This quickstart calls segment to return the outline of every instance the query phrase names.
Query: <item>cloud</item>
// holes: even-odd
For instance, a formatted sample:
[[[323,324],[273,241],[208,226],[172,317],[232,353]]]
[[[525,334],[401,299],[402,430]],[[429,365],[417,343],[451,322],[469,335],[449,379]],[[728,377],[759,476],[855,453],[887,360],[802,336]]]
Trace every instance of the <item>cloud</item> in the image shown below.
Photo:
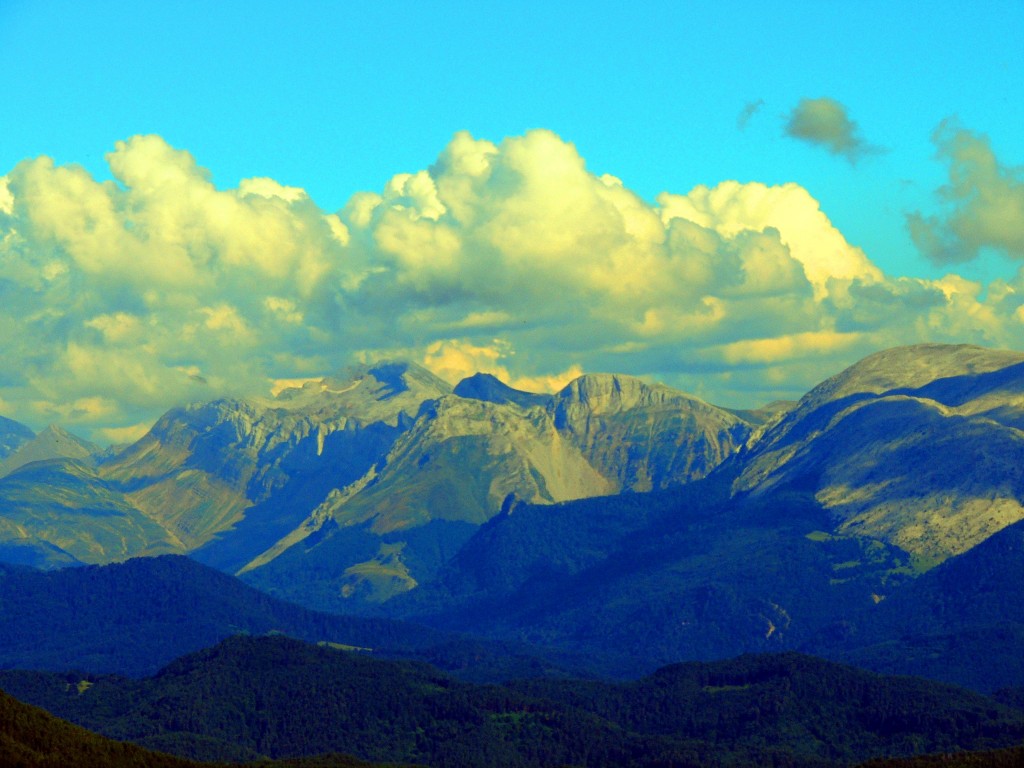
[[[860,334],[852,333],[839,333],[832,331],[819,331],[817,332],[805,332],[761,339],[744,340],[730,343],[723,346],[721,352],[723,360],[729,363],[743,364],[752,363],[775,364],[797,358],[820,357],[825,354],[854,347],[861,341]]]
[[[865,156],[882,152],[880,148],[866,143],[858,134],[856,123],[849,118],[846,107],[838,101],[829,98],[805,99],[801,100],[790,113],[784,129],[787,136],[815,145],[824,147],[832,154],[845,157],[851,164],[855,164]]]
[[[506,382],[510,376],[507,368],[497,361],[511,354],[510,344],[494,339],[490,345],[477,345],[464,340],[450,339],[433,342],[427,348],[420,362],[440,378],[454,385],[463,379],[477,372],[489,373]]]
[[[928,217],[916,212],[907,215],[907,224],[914,243],[923,254],[937,264],[946,264],[967,261],[976,258],[982,248],[992,248],[1014,258],[1024,258],[1024,169],[1006,166],[997,159],[986,136],[963,129],[955,120],[945,120],[932,135],[939,157],[949,166],[949,183],[936,194],[949,210],[944,215]]]
[[[100,183],[81,168],[38,157],[15,166],[4,178],[10,199],[0,209],[0,394],[7,415],[37,425],[60,419],[105,441],[179,403],[223,395],[266,395],[272,388],[333,373],[358,357],[406,356],[422,362],[450,382],[481,370],[527,390],[555,389],[585,370],[647,375],[727,405],[751,406],[780,397],[796,397],[827,374],[880,347],[927,340],[1015,345],[1022,329],[1024,282],[1019,278],[983,286],[951,276],[937,281],[890,279],[835,227],[810,193],[798,185],[724,182],[645,201],[613,176],[592,174],[574,144],[540,129],[492,143],[459,132],[430,167],[396,174],[376,191],[358,191],[337,214],[320,210],[304,191],[263,178],[245,180],[235,189],[218,189],[192,156],[154,136],[129,138],[107,156],[113,180]]]
[[[475,373],[488,373],[514,388],[537,393],[549,393],[556,392],[584,373],[581,365],[575,364],[563,371],[549,375],[531,376],[513,376],[506,366],[498,361],[510,360],[515,353],[510,344],[500,339],[495,339],[488,345],[478,346],[461,339],[449,339],[430,344],[420,362],[434,374],[453,385]]]
[[[123,445],[132,443],[142,438],[148,432],[152,425],[149,421],[123,427],[102,428],[97,431],[98,436],[106,443],[117,445]]]
[[[737,126],[740,131],[744,130],[753,116],[759,112],[765,103],[761,98],[755,101],[747,103],[737,118]]]

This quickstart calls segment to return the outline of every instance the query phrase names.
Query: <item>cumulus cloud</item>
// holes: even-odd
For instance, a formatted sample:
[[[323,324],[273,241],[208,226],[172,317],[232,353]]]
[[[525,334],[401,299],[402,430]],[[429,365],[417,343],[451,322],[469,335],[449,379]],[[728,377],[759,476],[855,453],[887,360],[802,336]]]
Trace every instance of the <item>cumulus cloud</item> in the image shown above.
[[[879,153],[880,149],[864,141],[858,134],[856,123],[849,118],[846,107],[841,103],[830,98],[805,99],[801,100],[790,113],[784,129],[788,136],[815,145],[823,147],[833,154],[846,158],[852,165],[867,155]]]
[[[59,419],[105,440],[120,440],[180,402],[226,394],[265,395],[276,387],[333,373],[356,357],[406,356],[453,382],[476,371],[490,372],[513,386],[538,391],[556,389],[584,371],[648,375],[725,405],[750,406],[782,396],[793,397],[847,363],[882,346],[926,340],[1015,344],[1024,318],[1024,283],[1020,279],[983,286],[953,277],[939,281],[891,280],[837,230],[815,199],[802,186],[728,182],[644,201],[614,176],[592,174],[575,146],[542,129],[496,143],[459,133],[428,168],[398,173],[377,191],[358,191],[337,214],[321,211],[303,190],[263,178],[246,179],[235,189],[218,189],[192,156],[152,135],[121,141],[107,157],[113,179],[102,183],[77,166],[58,166],[46,157],[23,162],[7,173],[0,196],[0,397],[7,415],[36,425]]]
[[[949,166],[949,184],[938,191],[938,195],[949,211],[939,216],[925,216],[917,212],[909,214],[907,220],[910,233],[918,249],[933,262],[944,264],[967,261],[976,257],[982,248],[992,248],[1012,257],[1024,258],[1024,169],[1009,167],[999,162],[985,136],[966,130],[953,119],[941,123],[932,136],[940,157]]]
[[[463,379],[476,373],[488,373],[514,388],[530,392],[545,393],[555,392],[585,373],[580,365],[575,364],[563,371],[547,375],[531,376],[513,376],[505,363],[516,353],[510,343],[501,339],[493,339],[489,344],[479,345],[460,339],[447,339],[430,344],[420,362],[436,375],[454,385]]]

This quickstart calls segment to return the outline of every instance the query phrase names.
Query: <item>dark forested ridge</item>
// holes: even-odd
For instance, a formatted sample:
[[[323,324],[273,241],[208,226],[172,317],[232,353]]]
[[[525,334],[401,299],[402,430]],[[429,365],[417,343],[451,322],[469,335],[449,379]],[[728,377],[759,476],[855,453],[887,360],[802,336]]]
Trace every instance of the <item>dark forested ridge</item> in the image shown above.
[[[1024,684],[1024,522],[1018,522],[1000,531],[966,553],[950,559],[902,587],[878,605],[855,612],[846,620],[829,628],[807,646],[813,652],[881,672],[920,675],[986,691]]]
[[[512,676],[545,674],[559,669],[515,645],[464,639],[457,635],[391,620],[330,615],[316,612],[272,598],[223,573],[178,555],[136,559],[124,563],[44,572],[29,568],[0,564],[0,668],[55,670],[73,669],[94,673],[117,673],[132,676],[150,675],[179,656],[208,647],[233,634],[280,632],[312,642],[321,641],[366,649],[385,656],[421,658],[474,679],[503,679]]]
[[[452,630],[488,632],[492,637],[525,639],[578,651],[600,652],[616,659],[618,673],[634,676],[678,660],[709,660],[753,652],[776,652],[800,647],[822,630],[865,608],[913,576],[913,560],[907,553],[878,541],[827,534],[828,514],[810,494],[797,489],[768,498],[729,499],[729,476],[715,476],[670,492],[591,499],[549,507],[523,505],[485,525],[442,572],[438,580],[389,603],[390,614]]]
[[[1021,768],[1024,764],[1024,747],[1015,747],[1006,749],[975,752],[947,753],[907,758],[882,758],[868,761],[857,768]]]
[[[202,763],[144,749],[134,744],[115,741],[59,719],[41,709],[22,703],[0,690],[0,764],[6,768],[227,768],[223,763]],[[314,758],[283,761],[258,761],[259,768],[390,768],[400,767],[373,764],[345,755],[327,755]],[[246,768],[241,764],[233,764],[234,768]]]
[[[674,665],[633,683],[536,680],[484,686],[460,682],[421,663],[384,661],[282,638],[236,638],[176,661],[155,676],[144,680],[63,673],[0,672],[0,688],[103,734],[196,759],[254,760],[260,756],[283,758],[341,751],[376,761],[406,761],[435,766],[587,766],[851,765],[872,757],[1001,748],[1024,741],[1024,712],[982,695],[919,679],[885,677],[797,654],[746,656],[731,661]]]
[[[176,757],[152,753],[132,744],[125,744],[95,735],[82,728],[60,720],[40,709],[21,703],[0,690],[0,764],[8,768],[63,768],[67,766],[131,766],[135,768],[198,768],[199,764]]]

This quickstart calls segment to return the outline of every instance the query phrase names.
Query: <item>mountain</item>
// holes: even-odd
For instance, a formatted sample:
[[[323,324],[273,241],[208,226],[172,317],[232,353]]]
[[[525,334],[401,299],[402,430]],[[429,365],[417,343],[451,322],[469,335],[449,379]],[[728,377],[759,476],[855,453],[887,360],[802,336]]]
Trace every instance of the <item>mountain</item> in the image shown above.
[[[119,561],[135,556],[180,551],[180,543],[163,528],[126,501],[123,495],[103,479],[92,465],[76,459],[54,459],[27,464],[0,478],[0,552],[21,551],[20,562],[32,562],[33,558],[48,566],[58,566],[75,562],[90,563]],[[33,555],[30,559],[23,554],[26,550]]]
[[[0,462],[0,477],[9,474],[28,463],[57,459],[74,459],[88,464],[101,449],[95,445],[75,436],[55,425],[50,425],[45,430],[21,445],[12,453]]]
[[[424,401],[450,392],[450,386],[413,364],[383,362],[284,390],[268,403],[221,400],[173,410],[160,419],[147,436],[101,468],[104,478],[124,491],[129,501],[180,539],[186,551],[194,551],[198,559],[226,570],[236,570],[297,526],[333,490],[361,478],[407,427]]]
[[[471,398],[453,394],[424,403],[411,427],[397,439],[388,454],[361,479],[332,493],[301,525],[239,571],[248,582],[295,601],[327,610],[352,609],[348,604],[380,603],[413,589],[433,575],[481,525],[514,500],[548,505],[573,499],[677,486],[704,475],[741,445],[752,426],[734,414],[668,388],[625,376],[596,375],[581,377],[553,397],[531,400],[509,394],[516,392],[493,380],[478,377],[461,389],[479,395]]]
[[[268,401],[218,400],[172,409],[135,445],[102,454],[52,427],[6,460],[9,476],[0,479],[0,503],[7,485],[20,507],[6,519],[8,545],[0,545],[0,554],[16,562],[52,567],[65,563],[118,561],[137,554],[184,553],[280,595],[319,608],[361,610],[415,588],[434,574],[480,526],[510,502],[553,504],[572,499],[669,488],[700,478],[742,445],[759,421],[711,405],[669,388],[618,375],[585,375],[553,396],[521,392],[483,374],[461,381],[456,391],[421,367],[402,361],[384,361],[285,389]],[[54,503],[57,487],[67,503]],[[38,460],[53,459],[44,470]],[[78,541],[83,524],[87,540]]]
[[[534,406],[547,406],[551,400],[550,396],[526,392],[508,386],[491,374],[477,373],[460,381],[455,387],[453,393],[463,398],[480,400],[499,404],[512,403],[527,408]]]
[[[748,652],[769,652],[801,647],[819,632],[888,594],[913,577],[912,558],[904,551],[875,540],[826,534],[829,513],[809,495],[795,494],[735,501],[728,496],[728,478],[710,477],[676,490],[569,502],[549,508],[519,504],[482,527],[429,582],[383,606],[386,614],[452,630],[483,633],[495,638],[524,640],[581,653],[599,653],[610,659],[613,674],[634,675],[677,660],[722,658]]]
[[[385,613],[437,626],[616,656],[620,675],[681,659],[714,659],[742,653],[802,648],[893,672],[916,672],[990,691],[997,683],[1020,684],[1018,657],[1024,635],[1010,606],[1022,604],[1019,585],[1024,568],[1012,544],[1021,490],[1017,420],[1024,378],[1021,355],[969,348],[927,346],[892,350],[856,365],[817,388],[704,478],[667,491],[561,503],[550,508],[516,503],[482,527],[421,587],[386,604]],[[937,545],[954,540],[950,531],[979,538],[960,558]],[[859,497],[875,516],[853,525],[842,512]],[[836,487],[848,488],[845,500],[833,494]],[[952,555],[948,568],[930,569]],[[921,477],[920,501],[914,494],[916,478]]]
[[[605,766],[846,765],[871,757],[1010,746],[1024,738],[1024,712],[980,695],[920,679],[884,677],[800,655],[752,656],[711,664],[675,664],[637,682],[618,684],[573,680],[530,680],[489,687],[462,683],[421,664],[385,661],[278,637],[234,637],[214,647],[176,660],[155,676],[141,680],[60,673],[0,672],[0,685],[17,696],[104,734],[180,754],[220,759],[296,756],[343,750],[371,760],[410,760],[430,765],[488,767],[575,765]]]
[[[0,690],[0,764],[20,768],[55,768],[59,766],[105,766],[112,768],[127,766],[134,768],[198,768],[198,764],[184,759],[147,751],[137,746],[102,737],[57,718],[41,709],[22,703]]]
[[[88,562],[110,562],[141,554],[175,551],[181,546],[161,528],[136,509],[115,489],[106,484],[95,472],[100,448],[52,425],[23,442],[0,463],[0,561],[46,568],[56,568]]]
[[[770,494],[778,487],[807,488],[829,510],[835,531],[877,538],[914,554],[927,566],[968,550],[1005,526],[1024,518],[1024,354],[969,346],[921,345],[888,350],[871,356],[811,390],[790,413],[765,431],[737,461],[742,468],[733,488],[737,493]]]
[[[918,757],[900,758],[877,758],[864,763],[858,768],[1018,768],[1024,764],[1024,745],[1000,750],[989,750],[974,752],[943,753]]]
[[[104,737],[55,717],[42,709],[23,703],[0,690],[0,764],[14,768],[63,768],[69,766],[102,766],[108,768],[223,768],[223,763],[203,763],[143,749],[136,745]],[[253,768],[356,768],[373,768],[373,764],[342,755],[327,755],[307,760],[270,761],[262,760],[252,764]],[[246,765],[235,763],[240,768]]]
[[[332,494],[303,527],[247,566],[242,575],[256,585],[275,589],[288,598],[307,600],[317,588],[326,608],[336,607],[338,600],[352,598],[380,602],[414,587],[457,550],[479,525],[495,514],[509,494],[546,502],[614,492],[614,486],[562,439],[549,417],[540,409],[530,419],[519,406],[509,403],[499,404],[450,396],[426,405],[416,422],[397,442],[378,468],[349,488]],[[305,574],[316,574],[317,585],[306,584]],[[321,574],[331,579],[324,585]]]
[[[4,459],[34,437],[32,430],[26,426],[6,417],[0,416],[0,460]]]
[[[657,384],[651,385],[632,377],[605,374],[582,376],[569,384],[555,396],[551,411],[555,426],[603,476],[613,479],[617,491],[646,491],[671,487],[703,477],[744,444],[751,433],[751,424],[733,412],[706,403],[696,398]]]
[[[992,555],[1024,516],[1024,354],[968,346],[922,345],[880,351],[826,380],[797,402],[754,411],[727,411],[659,385],[609,373],[583,376],[552,396],[522,393],[486,376],[470,377],[453,390],[410,363],[386,362],[283,391],[271,402],[218,401],[171,410],[140,443],[93,466],[67,459],[29,464],[0,480],[0,503],[7,506],[3,554],[29,563],[94,562],[148,552],[183,551],[278,596],[318,609],[386,615],[507,642],[540,643],[570,654],[594,654],[600,668],[612,674],[638,674],[669,662],[802,648],[892,671],[920,671],[988,690],[1002,673],[1016,680],[1012,658],[1021,646],[1021,628],[1008,609],[1020,568],[1011,551]],[[1003,577],[980,581],[989,562]],[[76,535],[80,526],[98,545],[92,549]],[[946,562],[960,575],[942,582]]]

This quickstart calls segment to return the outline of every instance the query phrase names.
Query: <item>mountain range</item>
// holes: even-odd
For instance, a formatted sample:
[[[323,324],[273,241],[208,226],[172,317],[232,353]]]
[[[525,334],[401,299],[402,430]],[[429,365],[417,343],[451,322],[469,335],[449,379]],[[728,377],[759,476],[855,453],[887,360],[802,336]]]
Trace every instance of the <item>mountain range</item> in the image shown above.
[[[1020,533],[1024,509],[1024,354],[969,346],[923,345],[880,351],[821,383],[799,401],[746,412],[720,408],[661,385],[613,374],[584,375],[554,395],[520,392],[483,373],[451,386],[409,362],[385,361],[307,383],[264,401],[218,400],[171,409],[137,444],[101,452],[52,429],[38,437],[8,419],[0,423],[4,476],[0,477],[0,560],[46,568],[115,562],[139,555],[184,553],[280,598],[322,611],[376,615],[504,642],[535,644],[569,658],[594,657],[593,671],[629,677],[677,661],[799,649],[889,672],[913,672],[985,690],[1024,684]]]
[[[47,439],[52,430],[24,443],[4,461],[9,470],[0,480],[0,504],[11,510],[4,541],[37,549],[36,564],[99,563],[164,552],[184,553],[229,572],[252,573],[259,583],[275,582],[274,571],[289,571],[295,559],[317,572],[324,562],[345,564],[315,586],[356,602],[381,602],[425,579],[509,498],[547,504],[598,495],[672,487],[703,476],[742,445],[757,422],[758,415],[733,413],[664,387],[621,376],[584,376],[553,397],[518,392],[489,377],[472,377],[455,389],[411,363],[384,362],[280,392],[271,402],[221,400],[171,409],[139,442],[104,458],[84,449],[80,441]],[[111,524],[130,533],[122,542],[109,539]],[[276,585],[282,594],[293,591],[288,574]],[[87,547],[78,538],[95,527]]]

